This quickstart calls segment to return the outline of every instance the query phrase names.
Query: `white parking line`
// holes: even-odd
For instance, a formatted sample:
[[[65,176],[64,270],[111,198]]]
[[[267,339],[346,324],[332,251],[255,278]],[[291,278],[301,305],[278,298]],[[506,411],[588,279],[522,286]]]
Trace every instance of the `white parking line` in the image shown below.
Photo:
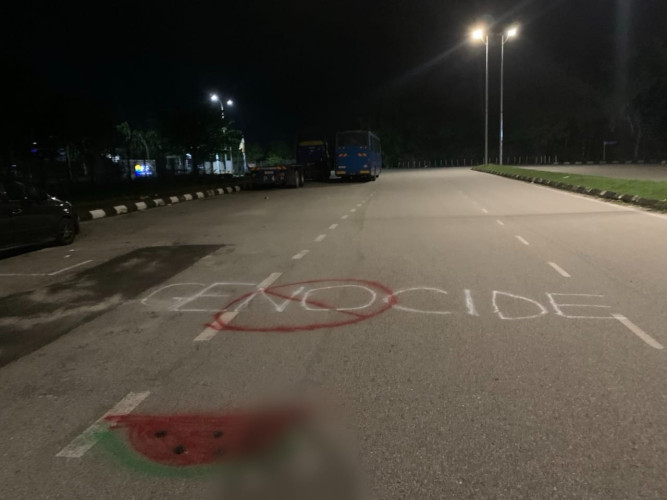
[[[54,276],[64,272],[75,268],[89,263],[93,261],[92,259],[86,261],[64,268],[59,270],[48,274],[48,276]]]
[[[344,215],[340,218],[344,220],[348,218],[350,216],[347,214],[345,215]]]
[[[505,225],[503,221],[499,220],[496,220],[496,221],[500,226],[504,226]]]
[[[130,392],[118,403],[78,436],[68,445],[55,455],[58,457],[71,458],[80,458],[90,449],[96,444],[99,439],[98,434],[106,429],[106,424],[104,420],[107,416],[114,415],[126,415],[133,411],[136,407],[150,395],[149,391],[136,393]]]
[[[522,243],[527,246],[531,245],[530,244],[529,242],[522,237],[518,235],[515,235],[516,238]]]
[[[562,276],[568,278],[572,276],[568,273],[562,268],[557,264],[553,262],[548,262],[549,265],[554,269]]]
[[[301,251],[292,257],[293,260],[297,260],[302,259],[308,252],[309,254],[309,250],[303,250]]]
[[[327,235],[325,234],[321,234],[317,236],[314,241],[316,242],[320,242],[324,240],[325,239]]]
[[[338,226],[337,222],[336,224],[332,224],[329,228],[331,230],[335,230]]]
[[[636,325],[624,316],[619,314],[612,314],[612,316],[620,322],[633,333],[650,346],[656,349],[660,350],[664,349],[664,346],[658,342]]]

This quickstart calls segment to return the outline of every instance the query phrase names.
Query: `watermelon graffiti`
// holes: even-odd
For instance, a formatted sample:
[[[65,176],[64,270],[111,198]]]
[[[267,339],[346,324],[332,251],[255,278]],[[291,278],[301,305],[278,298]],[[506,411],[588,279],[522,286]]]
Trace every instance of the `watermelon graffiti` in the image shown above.
[[[149,474],[187,477],[195,475],[211,473],[218,466],[227,464],[236,466],[276,456],[287,449],[288,444],[305,419],[305,412],[298,410],[289,409],[249,413],[165,415],[111,415],[104,418],[109,427],[98,436],[103,447],[125,465]]]

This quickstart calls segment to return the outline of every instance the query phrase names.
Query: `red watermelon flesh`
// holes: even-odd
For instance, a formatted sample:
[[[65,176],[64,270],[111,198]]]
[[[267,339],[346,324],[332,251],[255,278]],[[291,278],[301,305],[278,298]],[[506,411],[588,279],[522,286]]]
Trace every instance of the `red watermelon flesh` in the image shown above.
[[[290,431],[299,420],[299,416],[295,411],[254,414],[195,415],[138,415],[132,414],[106,417],[113,430],[123,430],[130,444],[135,451],[152,461],[163,465],[180,466],[205,465],[223,461],[245,459],[267,451]]]

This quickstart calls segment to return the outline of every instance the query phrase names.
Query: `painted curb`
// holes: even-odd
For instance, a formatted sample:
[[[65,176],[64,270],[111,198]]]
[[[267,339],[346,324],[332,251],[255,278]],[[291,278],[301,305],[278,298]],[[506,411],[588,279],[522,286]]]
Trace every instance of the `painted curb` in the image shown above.
[[[121,205],[110,205],[95,209],[86,210],[79,213],[79,217],[81,221],[87,221],[110,217],[133,212],[142,211],[158,207],[171,205],[182,202],[202,199],[227,194],[236,193],[250,188],[250,183],[242,183],[238,185],[228,186],[190,193],[186,193],[176,196],[172,196],[150,199],[144,199],[126,203]]]
[[[598,189],[574,185],[535,177],[531,177],[515,174],[510,174],[486,170],[478,168],[472,168],[472,170],[483,173],[486,173],[536,184],[540,184],[567,191],[579,193],[609,200],[621,201],[630,204],[661,211],[667,211],[667,200],[659,200],[643,198],[636,195],[617,193],[610,191],[602,191]]]

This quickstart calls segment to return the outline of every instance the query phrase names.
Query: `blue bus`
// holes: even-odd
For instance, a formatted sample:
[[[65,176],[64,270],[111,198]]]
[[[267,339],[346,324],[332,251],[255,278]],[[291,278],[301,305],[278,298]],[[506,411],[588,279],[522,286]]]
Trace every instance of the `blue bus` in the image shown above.
[[[374,181],[381,173],[382,165],[381,144],[380,140],[376,135],[369,131],[358,130],[339,132],[336,135],[336,154],[335,173],[344,180],[359,179],[370,180]]]

